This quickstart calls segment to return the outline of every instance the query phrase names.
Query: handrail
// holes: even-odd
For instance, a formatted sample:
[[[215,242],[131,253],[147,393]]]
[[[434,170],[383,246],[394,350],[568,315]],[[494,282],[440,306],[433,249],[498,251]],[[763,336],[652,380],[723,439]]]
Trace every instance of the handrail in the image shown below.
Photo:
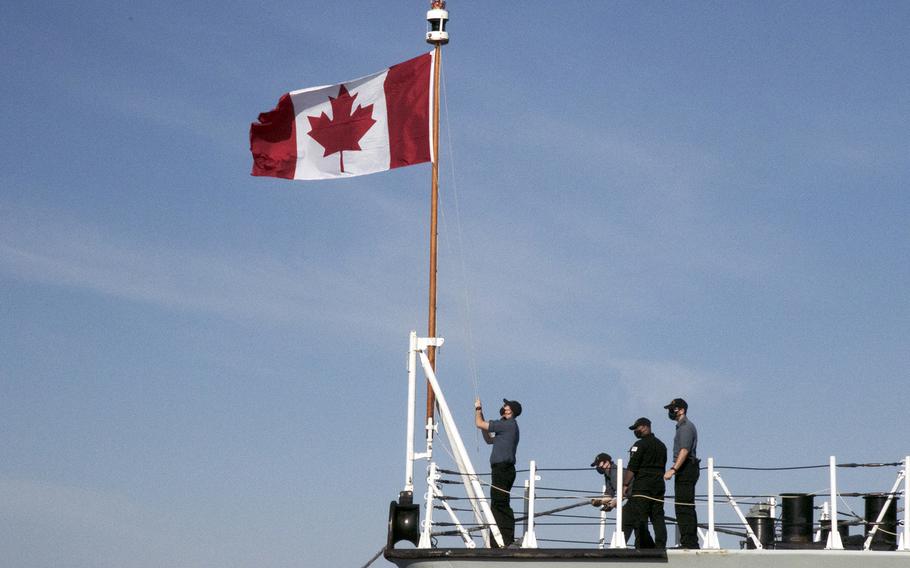
[[[412,390],[419,362],[437,397],[441,420],[454,451],[458,473],[438,468],[433,458],[433,438],[438,425],[430,418],[426,424],[426,453],[414,452],[413,442],[416,426],[413,414],[409,412],[408,421],[404,494],[413,491],[414,461],[425,458],[428,463],[426,513],[417,548],[430,548],[432,537],[438,534],[454,534],[462,537],[468,548],[476,546],[470,534],[476,530],[487,530],[483,540],[488,544],[491,537],[501,543],[501,537],[478,477],[468,456],[451,413],[426,353],[428,347],[442,345],[443,338],[418,338],[412,331],[408,364],[408,405],[410,410],[414,403]],[[831,550],[843,550],[843,543],[838,527],[838,498],[845,496],[857,496],[862,494],[838,493],[836,470],[840,467],[867,467],[902,466],[882,508],[874,522],[869,519],[860,519],[871,527],[863,542],[863,550],[870,550],[874,538],[880,530],[899,537],[896,549],[910,552],[910,454],[899,463],[851,463],[837,464],[834,456],[829,456],[830,501],[825,504],[830,511],[821,518],[821,525],[830,529],[825,548]],[[746,531],[746,536],[759,551],[763,546],[717,469],[769,470],[810,469],[826,466],[805,466],[786,468],[716,466],[712,457],[707,459],[708,481],[708,530],[701,535],[704,549],[719,549],[718,531],[715,514],[715,482],[719,485]],[[526,516],[527,522],[522,541],[523,548],[538,548],[538,540],[535,519],[540,516],[583,505],[588,501],[539,513],[535,512],[537,499],[556,499],[569,497],[538,496],[536,491],[549,489],[537,486],[539,471],[573,471],[587,468],[538,468],[536,461],[531,461],[529,472]],[[440,487],[440,473],[454,473],[461,476],[476,521],[481,527],[465,527],[447,501],[461,497],[445,497]],[[621,481],[616,496],[616,525],[608,546],[612,549],[627,548],[623,529],[624,497]],[[447,533],[432,533],[434,500],[439,500],[457,529]],[[880,525],[899,497],[903,502],[902,530],[898,533],[887,531]],[[602,550],[606,545],[607,511],[600,510],[599,519],[599,537],[595,544]],[[617,478],[622,480],[624,472],[623,459],[616,459]],[[776,517],[772,509],[771,518]]]

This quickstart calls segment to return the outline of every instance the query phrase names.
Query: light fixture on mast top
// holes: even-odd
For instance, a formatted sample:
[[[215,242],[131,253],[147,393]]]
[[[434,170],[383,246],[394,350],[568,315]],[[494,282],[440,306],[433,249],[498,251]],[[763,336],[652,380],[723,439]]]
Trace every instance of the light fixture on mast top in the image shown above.
[[[426,33],[426,42],[438,45],[447,44],[449,40],[448,33],[446,30],[446,24],[448,20],[448,13],[446,9],[446,2],[443,0],[432,0],[431,7],[427,14],[428,29]]]

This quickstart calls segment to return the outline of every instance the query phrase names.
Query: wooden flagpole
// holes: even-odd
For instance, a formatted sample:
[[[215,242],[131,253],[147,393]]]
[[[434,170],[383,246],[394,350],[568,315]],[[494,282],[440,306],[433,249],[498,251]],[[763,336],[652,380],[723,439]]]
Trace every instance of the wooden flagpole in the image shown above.
[[[439,166],[439,86],[441,55],[441,45],[437,42],[434,52],[433,101],[433,157],[431,179],[430,245],[429,284],[428,337],[436,337],[437,264],[438,210],[439,188],[438,190]],[[434,417],[435,401],[435,394],[429,381],[427,381],[427,392],[426,415],[428,421]],[[430,346],[427,353],[430,364],[435,372],[435,346]]]
[[[439,172],[439,118],[441,51],[441,45],[448,43],[448,33],[444,30],[448,15],[444,1],[434,0],[428,13],[430,29],[427,34],[427,42],[434,44],[434,67],[432,93],[433,99],[433,123],[432,143],[433,155],[431,179],[430,242],[429,285],[428,337],[436,338],[437,268],[438,208],[439,194],[438,184]],[[428,422],[432,422],[435,412],[435,394],[429,380],[427,380],[426,418]],[[435,346],[429,346],[426,351],[431,366],[435,373]]]

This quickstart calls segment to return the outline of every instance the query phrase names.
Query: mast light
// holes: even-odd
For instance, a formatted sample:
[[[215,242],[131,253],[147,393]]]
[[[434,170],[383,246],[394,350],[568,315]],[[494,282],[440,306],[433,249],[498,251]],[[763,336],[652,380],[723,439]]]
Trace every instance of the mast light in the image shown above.
[[[439,45],[448,43],[449,39],[448,33],[446,30],[446,24],[449,18],[446,8],[446,2],[442,0],[433,0],[431,3],[431,8],[427,13],[428,29],[426,33],[426,41],[429,43]]]

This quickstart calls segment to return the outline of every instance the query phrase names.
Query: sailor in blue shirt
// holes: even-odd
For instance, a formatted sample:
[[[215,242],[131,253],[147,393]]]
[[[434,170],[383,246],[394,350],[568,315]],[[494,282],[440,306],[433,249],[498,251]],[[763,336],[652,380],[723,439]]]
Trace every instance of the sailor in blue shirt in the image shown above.
[[[501,419],[488,421],[484,419],[480,398],[475,403],[475,424],[483,433],[484,440],[493,446],[490,459],[492,472],[491,491],[490,495],[492,512],[503,538],[503,546],[509,546],[514,540],[514,513],[510,505],[510,493],[516,477],[515,463],[520,434],[516,419],[522,412],[521,403],[504,399],[500,411]],[[495,539],[491,546],[497,547]]]
[[[676,398],[664,407],[668,412],[668,418],[676,423],[673,452],[673,465],[664,475],[665,481],[675,477],[675,510],[679,532],[679,544],[682,548],[699,549],[697,531],[697,515],[695,505],[695,487],[700,475],[700,462],[696,455],[698,439],[696,427],[687,417],[688,404],[684,399]]]

